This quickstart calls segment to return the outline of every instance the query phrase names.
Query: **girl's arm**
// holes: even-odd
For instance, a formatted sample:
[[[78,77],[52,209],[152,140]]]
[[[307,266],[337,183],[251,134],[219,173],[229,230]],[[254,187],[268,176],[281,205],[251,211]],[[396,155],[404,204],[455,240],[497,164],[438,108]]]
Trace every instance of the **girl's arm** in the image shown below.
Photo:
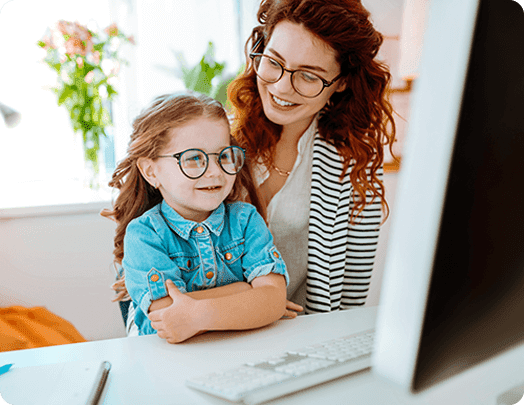
[[[159,337],[165,339],[170,343],[179,343],[206,330],[241,330],[257,328],[267,325],[281,318],[286,313],[286,284],[284,276],[272,273],[267,275],[255,278],[251,283],[252,288],[233,295],[222,296],[213,298],[195,299],[186,294],[182,294],[169,279],[166,283],[169,295],[173,302],[169,307],[150,312],[149,317],[153,328],[157,330]]]
[[[251,285],[245,282],[237,282],[229,285],[186,293],[190,297],[198,300],[222,297],[237,294],[252,289]],[[288,300],[286,300],[286,310],[283,316],[285,318],[295,318],[298,312],[303,312],[303,307]],[[148,312],[168,307],[173,303],[173,299],[169,296],[153,301]]]
[[[191,292],[185,293],[192,298],[197,300],[222,297],[239,293],[245,291],[252,289],[251,285],[245,282],[238,282],[219,287]],[[173,299],[169,296],[153,301],[149,308],[149,312],[168,307],[173,303]]]

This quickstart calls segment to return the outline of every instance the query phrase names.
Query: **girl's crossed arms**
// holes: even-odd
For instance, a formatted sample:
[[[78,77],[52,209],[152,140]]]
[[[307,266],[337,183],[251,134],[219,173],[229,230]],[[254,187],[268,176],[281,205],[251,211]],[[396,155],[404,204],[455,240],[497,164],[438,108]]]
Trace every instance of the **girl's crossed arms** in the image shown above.
[[[118,223],[115,239],[115,259],[123,264],[127,288],[135,306],[135,322],[141,334],[156,333],[172,344],[208,330],[252,329],[269,324],[283,316],[294,317],[302,308],[286,300],[286,285],[289,281],[285,265],[262,218],[253,205],[237,201],[246,191],[254,204],[260,206],[247,168],[241,171],[245,158],[243,149],[232,145],[226,113],[219,103],[204,95],[161,96],[135,120],[127,158],[118,165],[110,184],[120,190],[112,212],[104,214],[114,218]]]

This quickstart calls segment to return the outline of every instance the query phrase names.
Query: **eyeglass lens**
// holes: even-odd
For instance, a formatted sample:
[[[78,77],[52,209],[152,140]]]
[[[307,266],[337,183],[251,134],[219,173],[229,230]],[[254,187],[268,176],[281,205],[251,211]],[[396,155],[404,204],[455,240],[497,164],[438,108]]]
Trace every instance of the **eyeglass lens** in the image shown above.
[[[300,94],[307,97],[314,97],[320,94],[325,86],[322,81],[316,74],[301,70],[297,70],[292,73],[291,80],[294,89]],[[256,55],[254,58],[254,65],[256,73],[264,81],[271,83],[277,82],[283,76],[284,70],[283,66],[277,61],[265,55]]]
[[[239,147],[235,146],[231,146],[224,149],[219,153],[211,153],[207,154],[203,151],[198,149],[190,149],[182,152],[179,158],[179,165],[185,175],[191,178],[199,178],[206,172],[209,162],[209,155],[217,155],[217,162],[224,172],[231,175],[237,174],[240,171],[244,164],[245,156],[243,150]]]

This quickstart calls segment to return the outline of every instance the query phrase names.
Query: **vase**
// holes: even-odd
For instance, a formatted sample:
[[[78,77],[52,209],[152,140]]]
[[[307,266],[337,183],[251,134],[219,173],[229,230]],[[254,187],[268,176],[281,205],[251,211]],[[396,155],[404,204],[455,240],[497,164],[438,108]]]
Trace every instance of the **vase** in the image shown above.
[[[84,185],[94,190],[99,189],[101,184],[100,173],[99,167],[91,160],[84,158]]]

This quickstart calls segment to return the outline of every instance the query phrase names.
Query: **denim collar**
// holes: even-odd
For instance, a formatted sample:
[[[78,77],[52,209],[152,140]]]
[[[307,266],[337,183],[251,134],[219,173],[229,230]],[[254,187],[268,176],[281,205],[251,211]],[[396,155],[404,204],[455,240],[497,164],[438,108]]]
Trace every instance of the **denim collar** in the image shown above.
[[[223,203],[211,213],[209,217],[201,223],[184,219],[184,218],[168,205],[168,204],[165,200],[161,203],[160,212],[172,230],[185,240],[189,239],[192,230],[199,225],[204,225],[207,229],[215,234],[219,237],[224,226],[225,208]]]

